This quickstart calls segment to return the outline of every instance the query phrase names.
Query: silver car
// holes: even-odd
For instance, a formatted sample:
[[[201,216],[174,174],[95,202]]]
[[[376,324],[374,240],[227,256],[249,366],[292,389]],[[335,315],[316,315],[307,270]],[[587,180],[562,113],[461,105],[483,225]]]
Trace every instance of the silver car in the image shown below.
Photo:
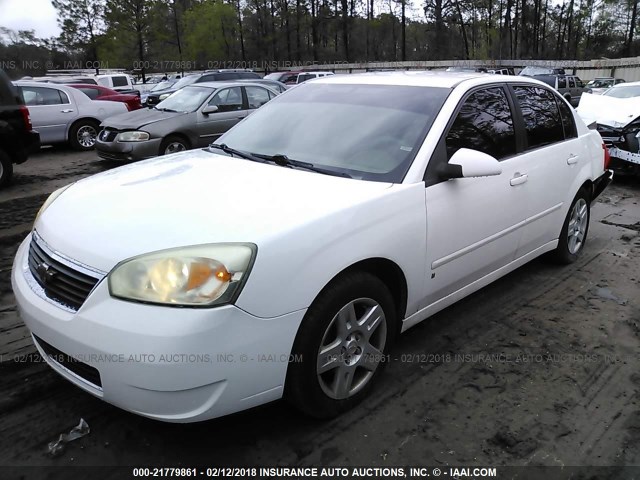
[[[204,82],[187,86],[175,92],[153,108],[141,109],[113,117],[104,122],[96,144],[98,155],[105,160],[129,161],[139,160],[189,149],[207,146],[253,111],[276,96],[280,93],[266,85],[254,83],[220,82]]]
[[[40,134],[41,144],[69,143],[74,148],[80,150],[89,150],[94,147],[101,122],[110,117],[127,111],[127,106],[123,102],[101,101],[94,101],[81,91],[68,86],[49,83],[19,81],[15,83],[21,91],[26,105],[28,106],[34,130]]]

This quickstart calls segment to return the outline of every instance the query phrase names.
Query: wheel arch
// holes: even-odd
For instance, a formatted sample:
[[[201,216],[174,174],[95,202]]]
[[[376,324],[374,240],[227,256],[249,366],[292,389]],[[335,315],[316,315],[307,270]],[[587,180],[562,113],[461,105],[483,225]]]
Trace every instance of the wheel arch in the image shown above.
[[[161,149],[165,143],[168,138],[173,137],[177,137],[183,140],[187,143],[187,149],[189,149],[193,148],[194,143],[188,134],[178,131],[174,131],[162,137],[161,145]]]
[[[90,121],[96,123],[98,127],[98,134],[100,130],[100,125],[102,122],[94,117],[86,116],[83,117],[80,117],[75,119],[71,122],[68,124],[66,135],[67,141],[70,140],[69,136],[74,126],[83,121]]]
[[[317,298],[333,283],[339,278],[351,272],[360,271],[369,273],[375,276],[382,281],[389,290],[394,300],[397,322],[397,333],[400,333],[403,320],[406,314],[408,294],[408,287],[405,273],[398,264],[391,260],[381,257],[373,257],[358,261],[345,268],[335,275],[320,291],[316,297]]]

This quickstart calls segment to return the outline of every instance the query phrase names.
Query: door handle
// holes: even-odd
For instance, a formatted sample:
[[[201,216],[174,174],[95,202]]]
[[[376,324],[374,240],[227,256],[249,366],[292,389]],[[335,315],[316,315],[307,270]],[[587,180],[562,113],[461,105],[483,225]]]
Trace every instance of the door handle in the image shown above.
[[[61,113],[72,113],[75,111],[72,109],[64,109],[66,110],[61,110]]]
[[[579,157],[573,154],[569,154],[571,155],[567,158],[567,163],[568,165],[572,165],[577,163],[579,159]]]
[[[522,184],[524,184],[528,179],[528,175],[526,174],[522,174],[516,173],[512,179],[510,181],[510,185],[512,186],[516,186]]]

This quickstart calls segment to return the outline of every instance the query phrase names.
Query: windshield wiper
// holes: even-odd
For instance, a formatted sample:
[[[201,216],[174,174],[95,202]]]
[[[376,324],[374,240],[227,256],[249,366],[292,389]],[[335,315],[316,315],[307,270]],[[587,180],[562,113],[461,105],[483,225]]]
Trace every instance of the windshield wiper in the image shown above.
[[[252,153],[252,155],[265,160],[270,161],[280,166],[294,168],[301,168],[327,175],[338,176],[348,178],[353,178],[349,174],[317,166],[311,163],[292,159],[283,154],[268,155],[256,153]]]
[[[167,112],[178,113],[178,111],[170,109],[164,108],[160,108],[154,107],[155,109],[160,111]]]
[[[211,149],[217,149],[221,150],[229,155],[236,156],[245,159],[261,163],[265,163],[265,160],[259,157],[249,153],[234,149],[230,147],[225,144],[219,144],[211,143],[208,148]]]

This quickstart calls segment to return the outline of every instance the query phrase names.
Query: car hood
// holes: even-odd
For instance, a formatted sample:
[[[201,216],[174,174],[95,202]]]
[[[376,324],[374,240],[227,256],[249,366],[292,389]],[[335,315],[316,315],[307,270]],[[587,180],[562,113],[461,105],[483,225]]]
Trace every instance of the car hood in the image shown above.
[[[36,221],[35,230],[52,249],[83,264],[107,272],[122,260],[145,253],[182,246],[222,242],[249,242],[257,244],[259,249],[270,242],[280,242],[286,233],[380,196],[392,184],[337,177],[301,170],[297,170],[220,155],[203,150],[197,150],[158,158],[122,167],[84,179],[72,185],[57,198]]]
[[[624,127],[640,116],[640,97],[622,98],[584,93],[581,98],[579,106],[576,110],[580,116],[585,122],[588,125],[594,122],[616,128],[622,128]]]
[[[167,112],[148,108],[146,109],[140,109],[110,117],[102,123],[101,127],[107,127],[119,130],[132,129],[137,129],[150,124],[165,120],[182,116],[188,114],[183,112]]]
[[[172,88],[162,90],[152,91],[147,92],[149,96],[154,97],[158,97],[164,94],[169,93],[169,94],[173,93],[178,90]]]

